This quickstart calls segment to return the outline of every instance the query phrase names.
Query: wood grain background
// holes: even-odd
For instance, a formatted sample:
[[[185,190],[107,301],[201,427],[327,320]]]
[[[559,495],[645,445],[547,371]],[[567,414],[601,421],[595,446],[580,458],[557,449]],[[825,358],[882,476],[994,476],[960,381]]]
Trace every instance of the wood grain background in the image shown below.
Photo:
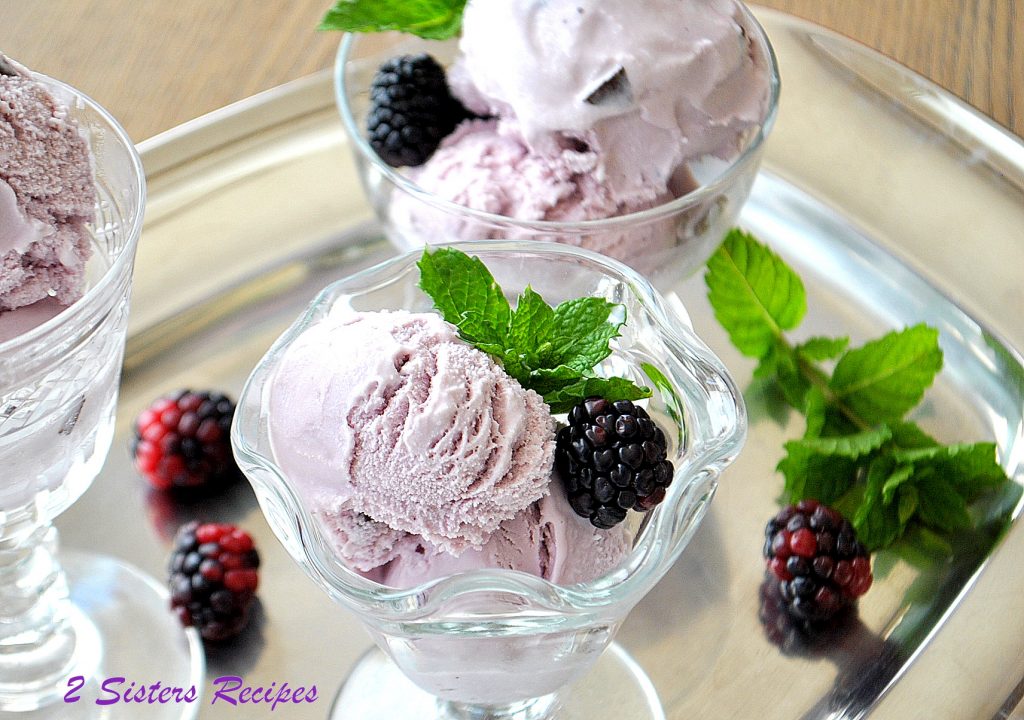
[[[121,120],[136,141],[234,101],[331,65],[339,36],[313,29],[331,0],[13,0],[0,0],[0,50],[37,70],[64,80],[95,98]],[[894,58],[955,93],[1021,137],[1024,132],[1024,11],[1019,0],[761,0],[760,4],[793,13],[850,36]]]

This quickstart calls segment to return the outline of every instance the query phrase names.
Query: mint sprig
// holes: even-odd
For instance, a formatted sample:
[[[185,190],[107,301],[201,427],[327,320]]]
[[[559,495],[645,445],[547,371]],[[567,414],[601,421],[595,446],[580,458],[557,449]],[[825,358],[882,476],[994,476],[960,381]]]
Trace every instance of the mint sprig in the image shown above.
[[[937,330],[923,324],[895,331],[850,350],[848,338],[815,337],[797,344],[785,334],[797,328],[807,311],[806,293],[802,280],[777,254],[748,234],[734,229],[707,263],[706,284],[715,315],[741,353],[759,360],[754,376],[771,381],[791,406],[806,415],[805,436],[785,443],[786,454],[777,466],[785,479],[785,495],[791,503],[808,497],[833,505],[852,521],[860,540],[872,551],[888,547],[904,537],[934,537],[938,546],[949,548],[951,536],[972,527],[971,505],[981,499],[1010,491],[1019,497],[1020,491],[998,463],[993,442],[943,445],[904,417],[917,406],[943,365]],[[835,361],[831,374],[821,363]]]
[[[416,35],[425,39],[442,40],[454,37],[460,31],[463,13],[467,0],[337,0],[327,12],[317,29],[323,30],[365,33],[387,31],[397,31]]]
[[[524,387],[537,391],[556,413],[565,412],[588,397],[601,396],[611,401],[650,398],[651,390],[619,377],[598,377],[593,369],[611,354],[610,340],[618,336],[626,318],[624,307],[601,298],[587,297],[570,300],[553,307],[529,286],[519,295],[514,310],[483,261],[453,248],[441,248],[433,251],[426,250],[417,264],[420,271],[420,287],[432,300],[444,319],[457,327],[462,338],[493,357]]]

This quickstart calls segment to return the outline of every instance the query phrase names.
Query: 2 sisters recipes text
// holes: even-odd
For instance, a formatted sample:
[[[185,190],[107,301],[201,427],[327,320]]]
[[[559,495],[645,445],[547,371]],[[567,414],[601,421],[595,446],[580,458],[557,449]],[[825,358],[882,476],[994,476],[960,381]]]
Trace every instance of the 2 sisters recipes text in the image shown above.
[[[250,686],[237,676],[219,676],[212,681],[213,690],[210,696],[210,705],[225,704],[234,706],[245,705],[269,705],[272,712],[280,705],[304,704],[315,703],[318,699],[317,686],[292,686],[286,681],[279,686],[275,681],[266,686]],[[196,686],[181,687],[163,685],[159,681],[149,684],[139,683],[123,677],[115,676],[107,678],[100,683],[97,695],[92,700],[96,705],[131,704],[145,705],[195,703],[200,696]],[[64,703],[89,702],[85,689],[86,679],[80,675],[69,678],[67,691],[64,697]]]

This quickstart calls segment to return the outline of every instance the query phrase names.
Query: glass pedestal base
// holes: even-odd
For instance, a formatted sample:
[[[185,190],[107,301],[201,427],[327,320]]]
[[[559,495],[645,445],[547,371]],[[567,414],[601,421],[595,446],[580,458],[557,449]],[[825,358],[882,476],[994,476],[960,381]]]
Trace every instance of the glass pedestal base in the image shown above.
[[[496,716],[486,711],[462,708],[454,713],[443,703],[411,682],[383,652],[374,647],[359,660],[336,697],[330,715],[331,720],[396,720],[490,720],[498,717],[510,720],[537,720],[556,717],[560,720],[666,720],[655,689],[642,669],[618,644],[612,643],[588,673],[558,694],[558,699],[553,703],[542,700],[534,707],[525,707],[518,712]]]
[[[183,720],[197,717],[202,702],[205,662],[200,637],[192,630],[185,631],[169,608],[167,592],[155,580],[117,559],[69,551],[59,555],[70,589],[77,646],[72,667],[65,672],[59,686],[29,695],[5,695],[3,716],[18,720],[139,720]],[[192,702],[187,702],[189,688],[195,688]],[[173,692],[165,692],[161,703],[159,691],[170,687]]]

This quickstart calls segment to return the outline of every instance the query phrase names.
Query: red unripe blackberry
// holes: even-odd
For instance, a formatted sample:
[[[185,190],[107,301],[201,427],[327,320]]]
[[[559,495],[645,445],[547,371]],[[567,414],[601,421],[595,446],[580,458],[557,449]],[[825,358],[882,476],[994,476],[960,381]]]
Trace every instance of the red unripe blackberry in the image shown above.
[[[667,441],[663,432],[651,419],[645,410],[629,401],[610,402],[594,396],[575,406],[568,414],[568,425],[560,430],[556,436],[555,467],[565,487],[570,504],[576,513],[587,518],[598,528],[610,528],[624,520],[629,509],[646,512],[662,501],[674,474],[673,464],[667,460]]]
[[[866,592],[872,583],[870,559],[866,549],[857,539],[853,526],[835,510],[812,500],[804,500],[780,511],[766,526],[763,552],[768,570],[778,580],[780,597],[787,611],[797,620],[811,625],[826,621]]]
[[[183,625],[196,627],[205,640],[216,641],[226,640],[236,635],[246,626],[258,585],[259,556],[251,537],[247,532],[229,524],[191,522],[181,527],[174,540],[174,549],[169,560],[169,583],[172,605]]]
[[[175,393],[159,398],[137,417],[134,427],[135,432],[131,450],[136,468],[155,489],[181,491],[215,490],[234,482],[241,476],[231,452],[229,433],[235,407],[228,397],[219,393],[181,390]]]

